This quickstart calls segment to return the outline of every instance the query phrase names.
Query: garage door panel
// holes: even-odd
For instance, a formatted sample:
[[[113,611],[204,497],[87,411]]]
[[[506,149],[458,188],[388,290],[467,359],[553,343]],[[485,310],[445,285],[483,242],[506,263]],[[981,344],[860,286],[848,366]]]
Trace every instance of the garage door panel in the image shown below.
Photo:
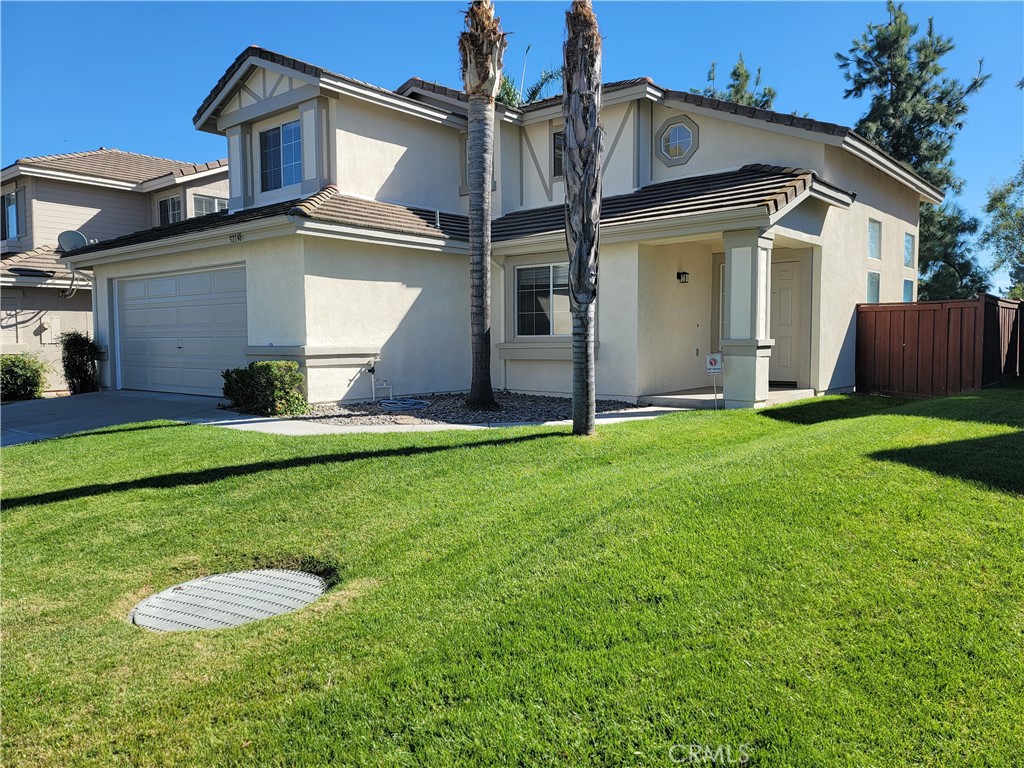
[[[214,308],[214,323],[218,325],[239,325],[244,326],[246,323],[246,307],[244,303],[237,304],[217,304]]]
[[[186,308],[183,306],[180,315],[182,326],[208,325],[215,322],[215,307],[211,304],[203,304],[201,305],[191,305]]]
[[[177,282],[176,278],[170,277],[165,278],[151,278],[147,280],[146,291],[148,298],[152,298],[169,297],[177,295]]]
[[[198,273],[198,274],[182,276],[178,278],[178,289],[177,293],[179,296],[208,295],[213,292],[213,279],[211,273]]]
[[[233,270],[214,273],[214,291],[217,293],[236,293],[244,296],[246,290],[246,276],[244,270]]]
[[[163,308],[154,308],[148,310],[147,324],[150,326],[169,326],[178,324],[178,307],[165,307]]]
[[[221,270],[118,282],[119,312],[118,331],[122,388],[220,395],[223,387],[222,370],[246,365],[244,350],[247,343],[245,268]]]

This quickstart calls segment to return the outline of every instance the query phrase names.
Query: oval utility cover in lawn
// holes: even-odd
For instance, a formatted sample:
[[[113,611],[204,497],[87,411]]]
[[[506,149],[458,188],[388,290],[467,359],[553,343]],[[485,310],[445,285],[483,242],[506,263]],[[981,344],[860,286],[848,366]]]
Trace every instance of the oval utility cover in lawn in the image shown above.
[[[142,600],[132,611],[130,619],[136,625],[159,631],[223,629],[293,611],[314,601],[325,593],[327,585],[320,577],[302,571],[262,569],[242,572],[219,574],[183,583]]]

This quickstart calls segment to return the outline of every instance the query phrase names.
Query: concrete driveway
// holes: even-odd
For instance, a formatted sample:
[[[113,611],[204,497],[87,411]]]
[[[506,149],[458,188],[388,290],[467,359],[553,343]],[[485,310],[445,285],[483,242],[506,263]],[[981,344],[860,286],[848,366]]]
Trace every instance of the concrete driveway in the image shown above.
[[[157,420],[170,420],[200,423],[220,422],[242,417],[216,408],[222,398],[161,393],[126,391],[105,391],[79,395],[11,403],[0,406],[0,445],[7,446],[134,422]]]

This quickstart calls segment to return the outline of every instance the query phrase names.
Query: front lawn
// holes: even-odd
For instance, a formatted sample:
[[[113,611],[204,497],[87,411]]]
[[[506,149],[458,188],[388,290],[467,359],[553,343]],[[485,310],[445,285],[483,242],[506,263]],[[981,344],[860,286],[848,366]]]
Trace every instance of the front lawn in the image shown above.
[[[822,399],[766,411],[694,412],[600,429],[597,438],[578,439],[559,428],[292,438],[154,422],[3,450],[2,729],[4,765],[568,765],[724,765],[726,758],[759,766],[1003,766],[1024,761],[1024,389],[1008,387],[963,397],[909,403],[861,396]],[[330,593],[303,611],[230,630],[158,634],[128,624],[128,611],[144,596],[203,575],[258,566],[307,567],[331,579]]]

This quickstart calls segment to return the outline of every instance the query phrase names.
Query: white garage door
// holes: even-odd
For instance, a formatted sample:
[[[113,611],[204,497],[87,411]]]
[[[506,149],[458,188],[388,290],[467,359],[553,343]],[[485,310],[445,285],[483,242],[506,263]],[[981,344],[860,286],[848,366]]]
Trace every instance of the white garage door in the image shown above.
[[[247,340],[245,268],[241,267],[117,281],[118,310],[119,384],[120,388],[221,396],[223,388],[222,370],[247,365],[244,350]]]

